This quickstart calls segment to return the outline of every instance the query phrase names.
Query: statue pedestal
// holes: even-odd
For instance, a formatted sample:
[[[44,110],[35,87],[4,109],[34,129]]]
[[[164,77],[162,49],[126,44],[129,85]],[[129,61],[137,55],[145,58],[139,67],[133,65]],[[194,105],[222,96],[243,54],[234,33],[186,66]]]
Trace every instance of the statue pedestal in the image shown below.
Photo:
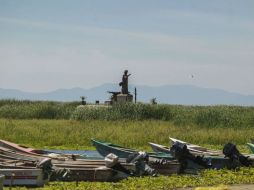
[[[133,100],[133,96],[130,94],[118,94],[117,97],[117,101],[115,102],[120,103],[132,102]]]

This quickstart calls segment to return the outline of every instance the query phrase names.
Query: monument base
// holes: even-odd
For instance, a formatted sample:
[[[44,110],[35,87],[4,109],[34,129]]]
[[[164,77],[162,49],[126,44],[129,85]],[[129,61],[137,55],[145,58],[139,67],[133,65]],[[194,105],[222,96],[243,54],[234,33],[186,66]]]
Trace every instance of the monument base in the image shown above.
[[[117,101],[115,102],[120,103],[132,102],[133,100],[133,96],[130,94],[118,94],[117,97]]]

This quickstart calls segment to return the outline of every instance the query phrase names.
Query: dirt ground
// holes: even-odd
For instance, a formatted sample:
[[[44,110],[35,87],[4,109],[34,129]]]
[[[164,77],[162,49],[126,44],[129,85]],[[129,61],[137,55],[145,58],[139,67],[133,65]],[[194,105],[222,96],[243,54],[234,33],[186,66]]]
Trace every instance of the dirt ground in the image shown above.
[[[200,187],[190,188],[180,189],[183,190],[254,190],[254,184],[250,184],[246,185],[237,185],[227,186],[229,185],[225,186],[227,185],[223,186],[209,187]]]
[[[254,190],[254,184],[250,184],[252,185],[242,185],[228,186],[229,190]]]

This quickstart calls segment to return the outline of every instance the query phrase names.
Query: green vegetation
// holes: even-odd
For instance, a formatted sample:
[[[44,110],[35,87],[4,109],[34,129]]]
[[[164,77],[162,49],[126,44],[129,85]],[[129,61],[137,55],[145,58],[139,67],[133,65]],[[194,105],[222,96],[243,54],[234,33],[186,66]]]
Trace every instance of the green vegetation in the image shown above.
[[[71,115],[76,108],[79,103],[77,102],[71,102],[65,103],[61,102],[45,101],[35,101],[21,100],[23,101],[15,100],[0,100],[0,118],[21,119],[69,119]]]
[[[63,103],[63,102],[33,101],[3,100],[0,100],[0,118],[21,119],[62,119],[85,120],[103,120],[110,121],[127,120],[131,121],[150,120],[158,120],[169,121],[179,126],[186,125],[196,125],[204,127],[222,127],[226,128],[229,127],[231,128],[254,127],[254,107],[228,106],[191,106],[169,105],[135,104],[120,104],[112,106],[85,106],[77,108],[79,104],[78,102]]]
[[[232,142],[242,149],[245,145],[254,135],[254,130],[249,127],[236,128],[230,127],[214,128],[196,125],[186,125],[180,126],[168,121],[147,120],[141,121],[108,121],[96,120],[86,121],[64,120],[20,120],[0,119],[0,138],[38,148],[49,147],[71,149],[91,149],[90,138],[94,137],[100,139],[108,141],[128,147],[139,148],[149,150],[149,146],[146,142],[155,142],[161,144],[169,145],[169,141],[168,137],[170,136],[184,140],[193,143],[208,146],[208,147],[221,149],[225,143]],[[245,153],[248,149],[244,149]]]
[[[137,148],[143,150],[151,150],[147,142],[153,142],[166,145],[169,145],[169,136],[173,137],[204,146],[215,149],[221,149],[225,143],[230,142],[237,144],[237,147],[243,152],[250,153],[245,145],[250,139],[254,137],[254,107],[226,106],[191,106],[169,105],[135,104],[130,104],[110,106],[85,106],[77,108],[79,102],[61,103],[63,102],[33,101],[0,100],[0,138],[32,147],[39,148],[76,149],[94,149],[89,142],[92,137],[108,141],[128,147]],[[220,170],[221,171],[208,170],[204,171],[199,175],[174,175],[169,177],[163,176],[152,178],[148,177],[138,178],[132,178],[116,183],[102,183],[80,182],[76,187],[76,183],[52,182],[43,189],[134,189],[169,189],[180,187],[202,186],[224,184],[254,183],[254,168],[243,168],[238,171]]]
[[[254,107],[228,106],[191,106],[169,105],[138,104],[119,104],[108,108],[97,108],[83,107],[75,110],[71,117],[72,119],[81,120],[143,120],[152,119],[159,120],[170,121],[177,125],[188,125],[192,124],[201,126],[212,127],[233,127],[237,128],[242,127],[254,127]]]
[[[38,188],[45,190],[61,190],[74,189],[79,190],[83,189],[90,190],[95,190],[100,189],[105,190],[122,189],[127,190],[125,189],[134,190],[139,189],[146,190],[151,189],[156,190],[160,189],[161,190],[166,190],[173,189],[181,187],[185,187],[208,186],[222,184],[228,185],[241,183],[246,184],[254,184],[254,168],[242,168],[238,171],[220,170],[219,171],[213,170],[208,170],[204,171],[199,175],[182,175],[162,176],[153,178],[151,177],[133,178],[129,178],[118,183],[112,183],[90,182],[79,182],[78,184],[75,182],[70,183],[60,182],[52,182],[47,185],[43,188]],[[21,189],[26,189],[25,187]]]

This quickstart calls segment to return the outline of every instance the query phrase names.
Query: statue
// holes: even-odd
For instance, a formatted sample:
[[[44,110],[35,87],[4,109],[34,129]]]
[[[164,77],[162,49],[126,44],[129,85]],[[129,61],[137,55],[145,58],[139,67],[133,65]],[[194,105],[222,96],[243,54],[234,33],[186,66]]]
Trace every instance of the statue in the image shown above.
[[[122,75],[122,80],[119,84],[119,86],[122,86],[121,93],[124,94],[129,94],[128,87],[128,77],[132,74],[128,74],[128,70],[125,70],[123,76]]]
[[[121,92],[117,91],[118,92],[113,91],[109,91],[107,92],[111,94],[110,100],[110,104],[118,103],[122,103],[131,102],[133,101],[133,96],[130,92],[129,94],[128,87],[128,77],[132,74],[128,74],[128,70],[125,70],[123,76],[122,75],[122,80],[119,84],[120,87],[121,85]]]

